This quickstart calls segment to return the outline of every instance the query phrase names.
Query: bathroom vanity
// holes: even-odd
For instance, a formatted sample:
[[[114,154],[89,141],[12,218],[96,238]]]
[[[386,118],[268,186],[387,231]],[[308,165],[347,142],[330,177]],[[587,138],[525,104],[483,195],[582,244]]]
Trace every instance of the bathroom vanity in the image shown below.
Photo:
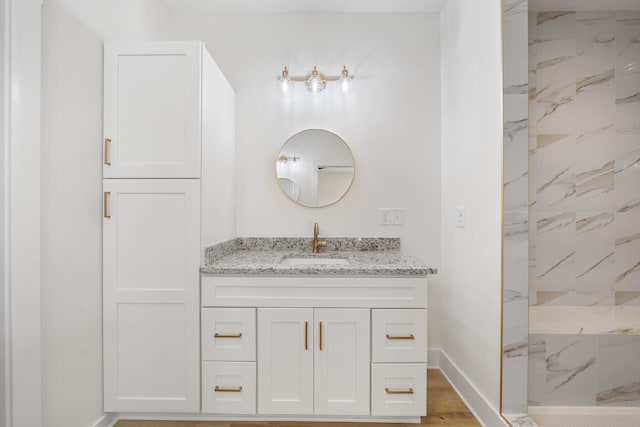
[[[296,419],[418,422],[426,412],[427,314],[427,276],[436,272],[414,259],[401,254],[398,238],[339,238],[319,240],[317,223],[312,238],[235,238],[233,184],[235,177],[235,96],[233,90],[201,42],[117,42],[105,44],[105,98],[103,178],[103,324],[104,410],[129,419]],[[349,190],[355,174],[355,158],[345,141],[331,132],[311,128],[291,136],[275,159],[277,184],[288,198],[303,206],[321,207],[338,202]]]
[[[223,246],[209,249],[201,280],[202,412],[206,414],[248,415],[280,419],[311,417],[315,419],[378,420],[416,421],[426,413],[427,310],[427,275],[436,271],[400,254],[398,239],[337,239],[328,241],[329,250],[318,254],[311,254],[311,239],[236,239]]]

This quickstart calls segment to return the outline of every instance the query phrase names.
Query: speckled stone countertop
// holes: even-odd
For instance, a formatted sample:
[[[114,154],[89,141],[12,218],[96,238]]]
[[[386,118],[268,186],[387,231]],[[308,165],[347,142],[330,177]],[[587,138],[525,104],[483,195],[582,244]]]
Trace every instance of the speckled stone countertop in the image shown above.
[[[436,269],[428,266],[414,258],[400,253],[400,238],[320,238],[328,244],[321,249],[319,254],[313,254],[311,250],[312,238],[238,238],[209,247],[205,251],[205,264],[200,271],[205,275],[268,275],[325,276],[336,275],[351,276],[362,275],[393,276],[424,276],[437,273]],[[330,258],[348,259],[348,264],[315,264],[311,261],[307,264],[283,264],[282,261],[287,258],[323,259]]]

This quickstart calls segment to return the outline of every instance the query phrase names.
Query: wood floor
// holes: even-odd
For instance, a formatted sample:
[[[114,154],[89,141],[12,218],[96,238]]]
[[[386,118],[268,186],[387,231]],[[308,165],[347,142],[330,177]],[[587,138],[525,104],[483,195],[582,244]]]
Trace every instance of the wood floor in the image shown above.
[[[422,418],[420,424],[392,424],[370,423],[340,423],[296,422],[215,422],[157,421],[119,421],[115,427],[271,427],[275,426],[290,427],[354,427],[360,425],[367,427],[407,427],[419,425],[436,426],[448,426],[465,427],[480,426],[468,409],[444,377],[439,370],[428,370],[427,405],[428,416]]]

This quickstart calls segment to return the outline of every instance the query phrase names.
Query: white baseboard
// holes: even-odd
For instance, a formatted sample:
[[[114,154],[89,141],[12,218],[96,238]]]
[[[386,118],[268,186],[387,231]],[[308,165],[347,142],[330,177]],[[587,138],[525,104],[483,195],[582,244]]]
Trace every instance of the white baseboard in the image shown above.
[[[469,380],[466,376],[448,356],[444,351],[440,350],[439,361],[439,368],[461,398],[482,426],[487,427],[509,427],[509,424],[503,419],[499,413]]]
[[[114,413],[105,413],[90,427],[114,427],[117,422],[119,421],[119,417],[118,414]]]

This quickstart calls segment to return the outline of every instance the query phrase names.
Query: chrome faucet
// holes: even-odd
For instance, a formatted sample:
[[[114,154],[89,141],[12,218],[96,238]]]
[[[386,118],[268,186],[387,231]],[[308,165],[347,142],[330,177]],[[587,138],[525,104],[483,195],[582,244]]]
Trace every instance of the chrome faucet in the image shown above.
[[[319,231],[319,227],[318,223],[314,223],[314,235],[312,245],[312,252],[314,253],[318,253],[320,247],[325,247],[326,245],[326,241],[319,241],[318,239]]]

